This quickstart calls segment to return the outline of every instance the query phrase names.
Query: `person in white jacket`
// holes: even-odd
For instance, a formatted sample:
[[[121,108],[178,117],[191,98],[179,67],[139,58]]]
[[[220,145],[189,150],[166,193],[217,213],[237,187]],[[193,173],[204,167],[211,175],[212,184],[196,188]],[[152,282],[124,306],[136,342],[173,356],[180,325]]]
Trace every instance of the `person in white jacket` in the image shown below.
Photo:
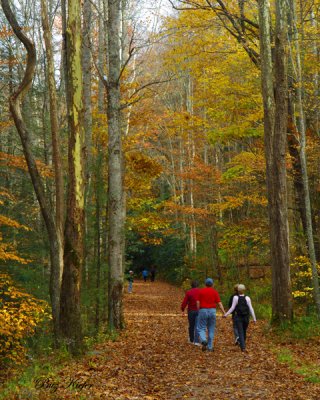
[[[252,306],[251,300],[249,296],[245,296],[244,292],[246,291],[245,285],[239,283],[238,288],[238,294],[233,297],[231,308],[225,313],[224,317],[226,317],[230,314],[234,312],[234,322],[237,328],[239,337],[239,342],[242,353],[246,350],[246,334],[249,323],[250,313],[254,322],[256,322],[256,318],[254,310]]]

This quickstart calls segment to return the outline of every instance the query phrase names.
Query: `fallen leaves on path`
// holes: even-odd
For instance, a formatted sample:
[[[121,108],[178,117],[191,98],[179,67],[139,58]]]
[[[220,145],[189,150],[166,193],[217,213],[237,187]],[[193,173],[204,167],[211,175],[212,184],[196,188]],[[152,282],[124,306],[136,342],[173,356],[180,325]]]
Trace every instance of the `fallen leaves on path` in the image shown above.
[[[218,318],[213,353],[202,352],[201,348],[188,343],[187,332],[187,319],[181,316],[180,309],[183,293],[180,289],[161,282],[135,282],[133,294],[125,294],[125,315],[127,328],[115,342],[109,342],[98,345],[93,353],[80,361],[68,365],[57,377],[47,381],[47,388],[44,384],[39,390],[39,399],[78,399],[139,400],[209,399],[222,400],[244,399],[273,400],[320,400],[320,386],[304,381],[302,377],[292,371],[284,364],[278,363],[275,356],[269,349],[268,337],[262,334],[262,323],[250,324],[248,334],[248,353],[242,354],[233,343],[232,324],[231,319]]]

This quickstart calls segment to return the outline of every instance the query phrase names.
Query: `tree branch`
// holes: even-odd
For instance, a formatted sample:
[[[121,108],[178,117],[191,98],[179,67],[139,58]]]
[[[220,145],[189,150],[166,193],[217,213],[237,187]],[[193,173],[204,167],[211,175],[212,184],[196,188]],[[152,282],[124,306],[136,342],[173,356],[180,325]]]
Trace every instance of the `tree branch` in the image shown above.
[[[171,79],[161,80],[149,82],[136,89],[129,98],[129,100],[131,99],[141,91],[151,86],[168,82],[170,82],[179,78],[172,79],[174,78],[169,78]],[[132,100],[131,102],[129,101],[121,106],[120,109],[122,110],[134,104],[139,101],[143,98],[143,96],[139,96],[139,98],[137,99]]]
[[[31,85],[34,76],[36,63],[36,51],[33,43],[22,31],[22,29],[19,25],[10,7],[8,0],[1,0],[2,7],[5,15],[16,36],[23,44],[27,51],[27,57],[25,73],[21,82],[10,98],[10,110],[14,120],[16,128],[19,134],[23,148],[24,155],[27,163],[29,172],[45,223],[50,237],[56,237],[55,223],[46,197],[43,183],[31,149],[30,140],[30,136],[22,116],[21,108],[21,104]]]

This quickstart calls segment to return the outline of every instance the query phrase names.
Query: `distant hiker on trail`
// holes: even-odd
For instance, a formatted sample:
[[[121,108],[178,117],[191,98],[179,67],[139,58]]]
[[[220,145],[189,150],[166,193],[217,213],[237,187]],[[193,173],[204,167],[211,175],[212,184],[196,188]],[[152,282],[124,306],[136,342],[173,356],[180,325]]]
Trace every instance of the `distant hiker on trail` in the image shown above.
[[[181,310],[184,316],[185,307],[188,307],[188,311],[189,333],[189,340],[191,344],[199,345],[199,338],[197,326],[198,316],[197,300],[199,299],[199,291],[198,287],[199,285],[198,281],[195,280],[191,282],[191,288],[186,293],[181,305]]]
[[[247,296],[243,295],[246,289],[243,284],[238,284],[238,295],[233,297],[232,306],[224,316],[225,317],[230,314],[234,311],[235,313],[234,320],[238,331],[240,348],[243,353],[246,348],[246,334],[249,323],[250,313],[255,323],[256,321],[256,317],[251,303],[251,299]]]
[[[142,275],[145,283],[147,281],[148,273],[148,271],[145,267],[142,272]]]
[[[152,266],[150,271],[151,277],[150,275],[151,282],[154,282],[155,280],[156,270],[154,266]]]
[[[239,339],[238,329],[235,323],[235,318],[234,320],[235,315],[235,311],[233,311],[232,314],[233,329],[235,340],[235,345],[239,345],[240,344]],[[235,286],[234,284],[234,293],[230,296],[228,304],[228,308],[231,308],[234,296],[237,296],[238,294],[238,285],[240,284],[236,284]]]
[[[213,279],[207,278],[205,282],[206,287],[199,290],[199,299],[197,302],[197,307],[199,311],[198,316],[198,330],[200,339],[202,346],[202,351],[208,350],[213,352],[213,342],[215,330],[216,320],[216,306],[218,305],[224,315],[225,311],[220,299],[218,292],[213,288]],[[206,330],[208,330],[208,340],[206,337]]]
[[[134,274],[132,270],[130,270],[129,273],[128,279],[127,277],[129,283],[128,286],[128,293],[132,293],[133,285],[134,278],[133,276]]]

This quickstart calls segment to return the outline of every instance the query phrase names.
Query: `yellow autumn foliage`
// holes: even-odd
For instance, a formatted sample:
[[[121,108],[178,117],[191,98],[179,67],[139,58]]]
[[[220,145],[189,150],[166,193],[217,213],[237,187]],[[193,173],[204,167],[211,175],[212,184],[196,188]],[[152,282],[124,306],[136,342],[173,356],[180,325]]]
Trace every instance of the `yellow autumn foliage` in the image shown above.
[[[45,319],[50,319],[49,307],[46,301],[37,299],[16,286],[10,276],[6,274],[0,274],[0,366],[3,368],[11,363],[21,364],[25,361],[26,351],[24,343],[27,338],[33,335],[38,324]]]
[[[292,283],[292,292],[293,298],[307,304],[312,302],[313,287],[312,282],[312,272],[310,260],[305,256],[299,256],[294,258],[293,262],[291,263]],[[318,263],[318,274],[320,271],[320,267]]]

